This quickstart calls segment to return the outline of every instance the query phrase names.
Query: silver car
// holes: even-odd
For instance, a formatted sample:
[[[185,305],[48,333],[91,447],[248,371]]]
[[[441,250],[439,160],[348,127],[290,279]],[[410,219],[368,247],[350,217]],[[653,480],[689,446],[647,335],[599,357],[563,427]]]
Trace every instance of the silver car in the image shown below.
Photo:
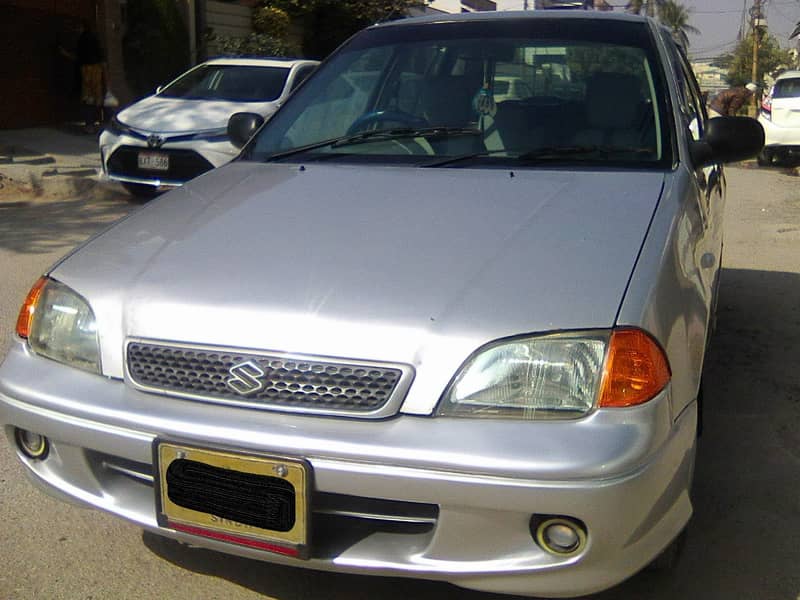
[[[11,350],[0,370],[0,422],[30,478],[48,493],[118,515],[162,536],[232,554],[312,569],[433,579],[481,590],[554,597],[584,594],[613,586],[653,561],[669,563],[692,513],[691,484],[700,418],[701,377],[720,270],[725,181],[720,163],[756,155],[764,141],[760,124],[749,118],[708,119],[690,66],[667,32],[646,18],[580,11],[450,15],[371,26],[338,49],[249,141],[259,117],[237,113],[228,124],[232,139],[243,147],[239,159],[165,195],[79,248],[47,272],[24,301]],[[521,79],[529,96],[496,100],[495,81]]]

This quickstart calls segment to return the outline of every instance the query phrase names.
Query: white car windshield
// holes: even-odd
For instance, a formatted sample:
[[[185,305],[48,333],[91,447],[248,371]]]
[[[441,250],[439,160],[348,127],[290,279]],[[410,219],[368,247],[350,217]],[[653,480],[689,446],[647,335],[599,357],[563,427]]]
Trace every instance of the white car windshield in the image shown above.
[[[467,160],[478,164],[561,162],[599,163],[641,166],[668,163],[670,153],[663,84],[648,29],[644,23],[583,20],[526,19],[522,20],[406,25],[375,28],[360,35],[332,57],[264,128],[245,156],[259,160],[277,160],[295,156],[309,159],[405,162],[421,166],[438,166],[442,161]]]
[[[283,91],[289,72],[289,68],[268,66],[240,65],[214,65],[201,66],[188,72],[178,79],[164,88],[159,94],[160,97],[178,98],[193,100],[219,100],[241,102],[264,102],[276,100]]]

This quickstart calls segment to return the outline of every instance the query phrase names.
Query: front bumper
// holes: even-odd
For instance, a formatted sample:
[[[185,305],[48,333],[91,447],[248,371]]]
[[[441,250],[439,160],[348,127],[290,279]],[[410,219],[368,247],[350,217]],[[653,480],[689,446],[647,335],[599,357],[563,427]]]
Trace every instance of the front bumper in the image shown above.
[[[53,443],[47,460],[33,461],[17,452],[32,480],[54,495],[114,513],[158,534],[224,552],[289,565],[345,572],[445,580],[461,586],[488,591],[545,596],[571,596],[603,590],[632,575],[653,559],[685,526],[692,512],[688,492],[692,473],[696,419],[695,403],[677,418],[671,413],[669,391],[642,407],[620,411],[600,411],[572,423],[527,423],[404,416],[372,422],[262,412],[161,397],[139,392],[119,381],[84,373],[29,354],[23,343],[16,343],[0,370],[0,423],[11,437],[15,426],[46,435]],[[199,446],[295,456],[306,460],[313,471],[311,559],[304,561],[184,534],[158,525],[152,479],[152,443],[158,438],[179,438]],[[585,523],[589,539],[582,553],[566,558],[549,555],[536,544],[530,532],[531,515],[566,515]],[[407,516],[418,506],[435,506],[438,510],[403,524],[378,523],[364,510],[347,510],[347,501],[363,507],[365,499],[389,502]],[[323,497],[338,501],[340,521],[323,536],[313,537],[315,525],[331,517],[317,510]],[[582,447],[568,442],[576,429]]]
[[[163,145],[156,148],[149,147],[147,141],[138,136],[116,133],[105,129],[100,137],[100,150],[103,175],[107,179],[123,183],[132,183],[157,187],[177,187],[208,170],[224,165],[238,155],[238,150],[224,137],[220,138],[174,141],[167,140]],[[176,155],[180,163],[177,169],[172,167],[168,172],[146,171],[137,168],[134,154],[138,151],[163,152]],[[127,153],[128,156],[121,157],[121,153]]]

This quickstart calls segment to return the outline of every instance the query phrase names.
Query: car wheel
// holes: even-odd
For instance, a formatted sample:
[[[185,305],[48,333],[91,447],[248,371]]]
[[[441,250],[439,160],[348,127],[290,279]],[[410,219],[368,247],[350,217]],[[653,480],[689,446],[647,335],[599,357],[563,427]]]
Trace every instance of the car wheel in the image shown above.
[[[647,571],[664,572],[673,570],[678,564],[684,548],[687,535],[687,528],[684,528],[678,535],[647,567]]]
[[[132,195],[143,199],[157,197],[160,193],[158,188],[154,186],[144,184],[128,183],[122,183],[123,187]]]
[[[771,151],[766,150],[762,150],[757,156],[757,162],[759,166],[768,166],[772,165],[773,161],[773,155]]]

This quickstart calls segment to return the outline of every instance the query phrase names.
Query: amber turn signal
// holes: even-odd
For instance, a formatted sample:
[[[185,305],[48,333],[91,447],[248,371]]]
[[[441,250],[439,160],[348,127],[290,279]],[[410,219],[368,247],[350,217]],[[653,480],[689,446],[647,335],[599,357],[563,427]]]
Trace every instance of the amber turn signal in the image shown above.
[[[640,329],[626,328],[612,331],[607,358],[601,385],[599,404],[601,408],[634,406],[646,402],[663,390],[671,378],[671,371],[666,357],[662,349],[650,335]]]
[[[47,278],[42,277],[33,286],[26,297],[19,314],[16,326],[16,334],[25,339],[29,337],[34,314],[35,310],[43,289],[47,282]]]

